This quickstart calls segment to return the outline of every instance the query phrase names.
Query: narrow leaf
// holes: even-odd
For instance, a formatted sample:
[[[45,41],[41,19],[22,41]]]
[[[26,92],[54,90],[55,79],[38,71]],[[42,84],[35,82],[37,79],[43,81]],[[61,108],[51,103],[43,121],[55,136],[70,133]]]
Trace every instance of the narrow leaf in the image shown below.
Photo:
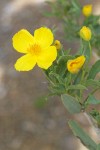
[[[96,74],[100,72],[100,60],[96,61],[96,62],[92,67],[89,73],[88,79],[94,79],[96,75]]]
[[[97,145],[88,135],[76,122],[71,120],[70,122],[69,120],[69,125],[71,129],[75,136],[79,138],[84,145],[90,150],[96,150],[97,146]],[[100,150],[100,149],[99,148],[99,150]]]
[[[81,110],[81,106],[78,102],[77,99],[76,99],[73,97],[67,94],[63,94],[62,96],[61,94],[61,98],[63,103],[65,107],[66,109],[67,107],[68,112],[72,114],[79,113]]]
[[[100,143],[99,145],[98,143],[97,148],[96,150],[100,150]]]
[[[57,62],[57,73],[61,75],[59,76],[63,76],[67,70],[66,64],[68,60],[72,58],[72,56],[68,55],[63,55],[65,56],[60,56]]]
[[[95,105],[100,104],[100,100],[97,100],[93,95],[89,95],[88,100],[87,98],[87,103],[90,104],[94,104]]]
[[[86,86],[90,86],[94,87],[95,86],[100,87],[100,81],[92,79],[90,79],[86,81],[85,84]]]
[[[79,89],[78,90],[84,89],[82,90],[87,89],[86,87],[80,84],[75,84],[77,85],[71,85],[67,88],[70,89],[77,89],[75,90]]]

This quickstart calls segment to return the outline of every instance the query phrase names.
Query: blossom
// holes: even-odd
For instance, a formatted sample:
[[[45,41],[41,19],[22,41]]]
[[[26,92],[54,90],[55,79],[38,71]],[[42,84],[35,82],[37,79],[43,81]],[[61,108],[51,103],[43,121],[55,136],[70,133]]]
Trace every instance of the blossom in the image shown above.
[[[59,40],[55,40],[54,43],[54,45],[58,50],[61,49],[61,44]]]
[[[89,16],[91,15],[92,11],[92,5],[91,4],[83,6],[82,13],[83,11],[84,16],[88,17]]]
[[[47,69],[51,66],[53,62],[56,58],[57,56],[57,52],[56,47],[51,45],[53,43],[53,39],[54,39],[53,35],[50,29],[45,27],[41,27],[41,28],[35,30],[34,35],[34,36],[32,35],[25,29],[20,30],[19,32],[14,35],[12,39],[13,43],[13,47],[19,52],[24,54],[24,56],[23,56],[16,61],[15,65],[15,69],[19,71],[28,71],[33,69],[36,64],[41,68],[46,69]]]
[[[82,67],[83,66],[86,59],[84,55],[80,56],[72,60],[68,60],[67,64],[67,68],[70,73],[74,74],[79,72],[79,71]]]
[[[82,39],[83,38],[85,41],[89,41],[91,38],[91,32],[90,28],[89,28],[85,26],[83,26],[80,31],[80,35]]]

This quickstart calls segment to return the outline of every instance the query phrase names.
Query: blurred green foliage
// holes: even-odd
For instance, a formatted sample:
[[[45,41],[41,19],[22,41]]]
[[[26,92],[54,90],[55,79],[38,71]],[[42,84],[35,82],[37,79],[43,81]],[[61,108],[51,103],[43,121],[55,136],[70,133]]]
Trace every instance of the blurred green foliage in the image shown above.
[[[91,14],[89,17],[85,17],[82,13],[82,9],[83,7],[80,2],[79,0],[57,0],[54,2],[47,2],[50,6],[51,7],[51,11],[44,14],[49,17],[50,17],[54,16],[60,19],[63,25],[64,33],[65,33],[65,37],[67,41],[75,41],[79,39],[79,30],[83,27],[81,26],[86,26],[90,28],[92,31],[92,36],[91,43],[92,47],[96,50],[99,55],[100,55],[100,15],[95,15]]]

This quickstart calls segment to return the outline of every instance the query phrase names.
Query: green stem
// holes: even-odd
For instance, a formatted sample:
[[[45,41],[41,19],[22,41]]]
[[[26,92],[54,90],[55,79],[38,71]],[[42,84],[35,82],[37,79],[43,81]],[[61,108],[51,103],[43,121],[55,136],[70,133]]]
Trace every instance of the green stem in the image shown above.
[[[62,47],[61,50],[62,56],[64,56],[64,51]]]
[[[100,89],[100,87],[99,87],[95,89],[91,92],[90,93],[90,94],[94,94],[96,91]]]
[[[89,93],[89,94],[84,101],[84,104],[86,102],[89,96],[94,94],[96,91],[100,89],[100,87],[98,87],[96,88]]]
[[[90,42],[89,41],[89,45],[90,55],[89,62],[90,62],[92,54],[92,50]]]
[[[55,86],[55,85],[50,79],[43,69],[42,70],[45,75],[47,79],[51,84]]]
[[[79,52],[80,55],[84,54],[84,47],[82,38],[80,38],[81,47],[80,45],[81,52],[79,49],[80,54]]]
[[[82,76],[80,82],[81,84],[84,80],[84,78],[85,72],[86,71],[82,70]]]

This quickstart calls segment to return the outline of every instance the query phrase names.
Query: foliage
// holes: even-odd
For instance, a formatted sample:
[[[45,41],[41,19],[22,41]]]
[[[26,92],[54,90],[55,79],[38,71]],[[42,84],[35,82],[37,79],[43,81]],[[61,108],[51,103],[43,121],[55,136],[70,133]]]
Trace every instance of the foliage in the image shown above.
[[[69,113],[73,114],[82,112],[86,112],[88,115],[88,116],[92,118],[92,122],[95,122],[96,126],[96,127],[100,128],[100,112],[96,110],[90,110],[89,114],[88,111],[88,107],[90,107],[92,105],[95,109],[95,105],[99,105],[100,104],[100,100],[97,100],[94,95],[94,93],[98,90],[100,90],[100,79],[96,78],[97,75],[100,71],[100,60],[97,60],[91,67],[90,62],[92,55],[92,50],[91,46],[90,41],[86,41],[81,39],[80,47],[77,53],[73,55],[72,54],[71,55],[69,50],[64,50],[63,47],[58,51],[58,56],[56,60],[53,64],[48,70],[44,70],[45,73],[49,83],[49,91],[50,89],[52,95],[56,95],[61,96],[62,101],[65,107],[68,111]],[[85,146],[91,150],[95,150],[97,149],[97,145],[90,140],[85,134],[81,135],[81,128],[77,127],[77,132],[76,129],[77,124],[72,124],[73,128],[71,128],[78,138],[80,138],[82,142]],[[80,56],[84,56],[86,59],[85,58],[85,63],[82,64],[78,71],[73,72],[67,68],[69,67],[67,65],[69,61],[70,62],[72,63],[71,66],[74,66],[74,69],[78,67],[78,63],[77,58],[82,57]],[[81,65],[82,61],[80,58],[80,63]]]
[[[91,42],[92,47],[98,51],[96,52],[100,55],[100,24],[99,19],[100,21],[100,15],[94,15],[92,12],[92,7],[91,5],[81,6],[80,1],[78,0],[57,0],[54,2],[46,2],[51,6],[51,10],[50,12],[46,12],[45,15],[50,17],[55,16],[61,20],[64,27],[64,31],[65,35],[67,41],[74,41],[79,39],[79,30],[80,30],[82,26],[86,26],[90,28],[93,32]],[[86,6],[88,10],[84,9]],[[89,13],[87,16],[84,14]],[[88,12],[91,11],[90,13]]]

